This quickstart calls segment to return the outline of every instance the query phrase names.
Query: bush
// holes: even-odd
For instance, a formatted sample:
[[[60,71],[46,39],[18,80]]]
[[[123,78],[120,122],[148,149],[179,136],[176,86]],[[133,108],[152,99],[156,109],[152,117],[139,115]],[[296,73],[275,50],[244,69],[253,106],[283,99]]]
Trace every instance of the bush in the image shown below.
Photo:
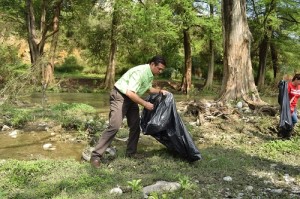
[[[76,58],[73,56],[72,56],[65,58],[65,59],[64,63],[56,68],[56,71],[59,72],[63,73],[64,72],[71,73],[78,72],[82,72],[83,70],[83,66],[79,65],[77,62]]]
[[[1,106],[0,110],[1,114],[0,115],[4,120],[3,119],[4,124],[14,127],[21,127],[26,123],[33,120],[33,116],[31,111],[27,109],[18,108],[8,105],[3,105],[5,106]]]
[[[176,69],[169,67],[167,67],[160,76],[164,78],[171,78],[174,70]]]
[[[22,65],[20,60],[17,55],[17,50],[15,47],[2,45],[1,47],[0,45],[0,83],[5,83],[8,79],[12,78],[17,75],[17,71],[20,70],[25,69],[26,67],[26,65]]]
[[[60,104],[53,105],[51,108],[52,112],[56,115],[57,119],[61,122],[63,127],[67,129],[75,129],[80,130],[78,129],[84,128],[86,122],[92,119],[91,114],[96,114],[96,112],[95,108],[89,105],[80,103],[73,103],[69,104],[65,103],[58,103]]]

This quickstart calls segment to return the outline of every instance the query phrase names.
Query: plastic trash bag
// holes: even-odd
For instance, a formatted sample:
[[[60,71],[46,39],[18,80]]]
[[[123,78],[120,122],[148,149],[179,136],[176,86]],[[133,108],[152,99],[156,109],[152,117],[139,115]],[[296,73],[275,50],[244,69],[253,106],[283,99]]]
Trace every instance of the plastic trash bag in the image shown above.
[[[279,136],[286,137],[290,137],[290,135],[293,129],[292,118],[291,120],[290,103],[288,93],[288,84],[286,81],[282,80],[281,80],[278,85],[279,90],[278,101],[279,105],[280,103],[280,113],[279,132]]]
[[[182,120],[177,112],[176,105],[172,94],[169,93],[165,95],[159,94],[155,94],[148,96],[146,100],[154,104],[154,110],[150,111],[146,109],[143,110],[141,117],[141,128],[144,134],[153,136],[155,139],[167,147],[170,151],[174,152],[189,161],[193,161],[200,160],[201,156]]]

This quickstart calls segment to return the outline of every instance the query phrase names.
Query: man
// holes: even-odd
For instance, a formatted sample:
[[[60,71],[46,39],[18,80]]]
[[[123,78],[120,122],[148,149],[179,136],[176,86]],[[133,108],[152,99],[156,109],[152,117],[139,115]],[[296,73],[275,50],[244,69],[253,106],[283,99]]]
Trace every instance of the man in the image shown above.
[[[169,91],[157,89],[152,87],[153,76],[161,73],[165,68],[166,62],[162,56],[155,56],[146,64],[137,66],[130,69],[116,82],[110,94],[110,103],[109,124],[107,128],[103,133],[93,151],[92,152],[90,161],[92,166],[99,169],[101,162],[101,156],[110,145],[119,129],[125,116],[126,116],[129,129],[129,136],[127,144],[126,156],[133,158],[137,151],[137,146],[140,134],[140,120],[138,104],[151,111],[154,107],[153,103],[148,102],[141,98],[141,97],[145,92],[166,94]]]

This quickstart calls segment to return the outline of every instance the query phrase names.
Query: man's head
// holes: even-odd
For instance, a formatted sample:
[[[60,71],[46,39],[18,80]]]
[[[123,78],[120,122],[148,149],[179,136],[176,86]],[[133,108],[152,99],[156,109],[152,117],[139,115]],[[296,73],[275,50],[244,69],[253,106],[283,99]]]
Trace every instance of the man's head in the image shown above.
[[[294,84],[295,85],[300,85],[300,74],[295,74],[292,80],[292,81]]]
[[[154,56],[149,62],[150,67],[152,72],[154,75],[158,75],[158,74],[162,73],[166,66],[166,62],[165,59],[161,56]]]

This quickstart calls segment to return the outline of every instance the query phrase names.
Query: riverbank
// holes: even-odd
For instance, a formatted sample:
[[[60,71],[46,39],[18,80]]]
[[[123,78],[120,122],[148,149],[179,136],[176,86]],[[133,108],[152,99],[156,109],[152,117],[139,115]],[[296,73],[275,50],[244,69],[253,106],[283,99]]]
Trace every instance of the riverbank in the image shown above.
[[[189,106],[195,102],[182,101],[177,103],[178,110],[186,126],[201,154],[203,159],[197,162],[189,163],[166,150],[166,148],[150,136],[141,136],[138,152],[146,157],[139,159],[130,159],[125,157],[126,142],[119,140],[125,140],[128,135],[128,129],[125,123],[117,135],[117,139],[112,142],[118,151],[115,157],[106,156],[100,169],[94,170],[87,161],[80,162],[72,158],[52,159],[50,150],[48,156],[43,155],[24,160],[6,158],[0,161],[0,194],[2,198],[85,198],[89,199],[98,198],[142,198],[141,187],[153,184],[158,181],[178,182],[182,187],[174,192],[152,193],[153,198],[299,198],[300,190],[300,141],[298,132],[290,141],[279,139],[276,134],[276,126],[279,120],[278,113],[274,116],[264,115],[246,108],[240,111],[233,106],[227,108],[222,114],[215,109],[212,101],[205,100],[210,110],[202,113],[203,119],[199,124],[199,115],[194,112],[187,112]],[[64,142],[70,142],[74,138],[89,141],[100,134],[105,127],[107,117],[100,117],[93,107],[78,103],[61,103],[46,107],[33,107],[27,108],[7,107],[1,107],[1,122],[10,121],[25,125],[30,123],[39,128],[41,123],[46,124],[49,140],[56,127],[61,126],[58,135],[67,135],[70,128],[74,132],[70,138],[61,140],[62,147]],[[112,196],[110,190],[118,186],[125,192],[120,196]],[[4,144],[0,144],[2,149],[6,149],[7,153],[13,153],[16,146],[12,145],[8,149]],[[2,133],[9,134],[10,130]]]
[[[203,160],[191,163],[187,162],[169,153],[166,148],[149,136],[142,136],[139,143],[139,153],[146,157],[139,159],[130,159],[125,157],[126,142],[115,140],[113,144],[117,150],[117,157],[106,157],[100,169],[93,169],[88,162],[79,162],[69,158],[55,160],[45,157],[32,160],[21,160],[8,159],[0,161],[0,195],[4,198],[84,198],[92,199],[97,198],[142,198],[141,189],[133,189],[153,184],[159,180],[171,182],[177,182],[182,186],[178,191],[158,194],[152,193],[153,197],[178,198],[299,198],[300,191],[299,160],[299,138],[288,140],[281,140],[267,130],[271,118],[258,118],[252,121],[252,125],[245,125],[244,121],[237,117],[232,117],[224,123],[220,118],[201,126],[185,123],[201,153]],[[116,187],[120,187],[124,192],[121,196],[112,196],[110,190]],[[119,133],[117,137],[126,137],[128,131],[125,126]],[[141,180],[135,187],[131,183]]]

